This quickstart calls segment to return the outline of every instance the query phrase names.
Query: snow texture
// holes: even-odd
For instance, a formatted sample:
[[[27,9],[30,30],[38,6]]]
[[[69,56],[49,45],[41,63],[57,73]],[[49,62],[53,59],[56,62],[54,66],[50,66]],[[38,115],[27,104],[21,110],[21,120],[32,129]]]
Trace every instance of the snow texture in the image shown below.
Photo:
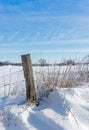
[[[18,71],[22,69],[21,67],[3,66],[5,67],[0,67],[0,93],[0,130],[89,130],[89,84],[83,84],[78,86],[74,88],[60,88],[62,89],[57,88],[52,91],[49,92],[48,96],[44,96],[40,97],[39,102],[39,106],[33,105],[28,106],[28,105],[25,100],[25,82],[21,83],[25,80],[24,79],[22,72]],[[15,72],[19,72],[14,74],[14,77],[13,74],[11,74]],[[5,84],[10,84],[6,86],[5,85]],[[9,74],[11,75],[7,76],[5,76]],[[4,86],[5,88],[5,93],[4,90]],[[21,82],[19,82],[20,79]],[[9,91],[10,88],[10,93]]]

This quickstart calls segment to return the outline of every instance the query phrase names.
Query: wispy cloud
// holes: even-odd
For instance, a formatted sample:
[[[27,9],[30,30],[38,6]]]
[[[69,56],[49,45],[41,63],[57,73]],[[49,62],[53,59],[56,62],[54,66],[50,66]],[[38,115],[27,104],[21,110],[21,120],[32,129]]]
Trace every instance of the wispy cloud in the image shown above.
[[[32,42],[32,45],[61,45],[59,44],[64,45],[62,44],[66,45],[70,44],[71,45],[76,45],[74,44],[79,45],[85,45],[83,44],[88,45],[89,43],[89,39],[81,39],[75,40],[77,39],[73,39],[71,40],[50,40],[40,41]],[[30,45],[31,45],[31,44],[30,43]]]
[[[2,34],[0,36],[0,41],[4,41],[3,40],[5,36]]]
[[[8,2],[3,0],[2,3],[0,0],[0,35],[0,53],[3,54],[20,54],[30,52],[34,55],[34,53],[44,53],[48,54],[49,53],[53,56],[54,53],[77,53],[75,52],[82,53],[88,53],[89,51],[88,47],[89,41],[89,16],[87,12],[89,12],[89,2],[81,0],[77,1],[77,0],[73,1],[69,0],[49,0],[35,1],[37,2],[27,0],[19,1],[16,0],[12,2],[12,4]]]
[[[16,37],[19,33],[20,32],[16,32],[7,38],[9,39],[7,40],[11,41],[16,38]]]
[[[35,32],[37,33],[32,36],[32,41],[34,41],[38,40],[40,36],[40,32]]]
[[[35,52],[48,53],[73,53],[71,52],[76,53],[80,53],[85,52],[89,53],[89,49],[58,49],[54,50],[56,49],[52,50],[51,49],[49,50],[31,50],[31,52]]]
[[[14,49],[14,50],[9,49],[7,50],[2,50],[1,49],[0,54],[15,54],[26,53],[26,50],[18,50]],[[28,51],[29,51],[29,50],[28,49]]]
[[[32,40],[34,41],[27,41],[26,43],[25,38],[27,39],[30,37],[28,36],[29,37],[24,37],[21,42],[21,38],[17,41],[19,42],[14,42],[14,41],[7,43],[8,42],[4,43],[6,42],[0,42],[0,46],[2,47],[5,46],[3,47],[7,46],[6,47],[12,46],[11,47],[17,46],[15,47],[24,47],[29,46],[27,47],[34,46],[40,46],[40,47],[44,45],[46,46],[47,45],[53,45],[51,46],[58,45],[65,45],[63,46],[70,45],[77,45],[75,46],[82,45],[80,46],[84,45],[87,46],[85,45],[89,45],[89,39],[81,39],[75,40],[77,39],[72,40],[74,39],[70,40],[46,40],[42,41],[44,40],[40,41],[41,40],[36,41]],[[23,41],[25,42],[22,42]]]
[[[55,49],[51,50],[53,49],[45,50],[46,49],[42,50],[43,49],[39,50],[41,49],[36,49],[32,50],[28,49],[27,50],[23,49],[15,50],[17,49],[13,50],[7,49],[9,50],[1,50],[0,53],[1,54],[5,53],[4,54],[10,53],[8,54],[13,54],[17,53],[15,54],[20,53],[24,53],[28,52],[35,53],[83,53],[84,52],[89,53],[89,49]]]

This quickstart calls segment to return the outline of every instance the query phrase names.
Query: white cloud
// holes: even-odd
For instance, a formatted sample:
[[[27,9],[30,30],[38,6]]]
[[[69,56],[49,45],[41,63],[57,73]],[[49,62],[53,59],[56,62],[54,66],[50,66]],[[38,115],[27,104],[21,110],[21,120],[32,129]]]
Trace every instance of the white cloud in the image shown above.
[[[32,37],[32,41],[34,41],[38,40],[40,36],[40,32],[36,32]]]
[[[19,39],[20,42],[25,42],[25,41],[30,39],[30,34],[28,34],[24,35],[22,38],[22,35]]]
[[[69,44],[74,44],[72,45],[78,44],[82,45],[87,44],[88,46],[89,42],[89,39],[81,39],[75,40],[77,39],[74,39],[70,40],[52,40],[38,41],[34,42],[33,40],[32,45],[50,45],[48,44],[52,45],[50,44],[54,45],[58,44],[59,45],[63,44],[61,45],[66,44],[64,45]],[[31,44],[30,43],[30,45],[31,45]]]
[[[23,49],[15,50],[17,49],[13,50],[10,49],[6,50],[0,50],[0,54],[8,54],[6,53],[11,54],[24,53],[30,52],[33,53],[83,53],[84,52],[89,53],[89,49],[84,49],[80,48],[82,49],[51,49],[47,50],[43,49],[35,49],[31,50],[27,49],[28,50]]]
[[[4,41],[3,40],[5,36],[4,35],[0,35],[0,41]]]
[[[20,32],[16,32],[14,33],[10,36],[9,36],[8,40],[11,41],[16,38],[16,37],[19,33]]]
[[[28,40],[29,36],[26,36],[28,37],[24,37],[22,40],[21,42],[21,39],[20,37],[19,41],[15,42],[11,42],[7,43],[3,42],[0,42],[0,46],[4,47],[2,46],[6,47],[4,46],[9,47],[10,46],[11,48],[11,46],[15,47],[13,46],[18,47],[24,47],[28,46],[28,47],[32,46],[36,46],[49,45],[66,45],[64,46],[69,45],[75,45],[75,43],[77,48],[77,45],[81,45],[82,48],[82,45],[86,45],[85,46],[89,44],[89,39],[81,39],[75,40],[77,39],[67,40],[46,40],[48,39],[44,40],[40,40],[34,41],[37,39],[30,41],[32,42],[27,41],[29,42],[25,42],[25,41],[25,38],[27,38]],[[20,43],[23,41],[24,41],[23,43]]]
[[[41,50],[43,49],[39,50],[31,50],[31,52],[35,52],[48,53],[73,53],[71,52],[76,53],[88,52],[89,54],[89,49],[58,49],[50,50],[52,49],[46,50]]]

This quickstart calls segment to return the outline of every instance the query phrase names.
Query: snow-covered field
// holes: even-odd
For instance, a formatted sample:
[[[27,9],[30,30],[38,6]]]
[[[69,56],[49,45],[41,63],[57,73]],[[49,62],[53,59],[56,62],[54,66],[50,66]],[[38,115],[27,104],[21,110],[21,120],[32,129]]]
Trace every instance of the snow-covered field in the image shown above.
[[[8,66],[2,66],[4,67],[0,67],[0,130],[89,130],[89,83],[82,83],[80,84],[74,88],[55,88],[54,90],[50,92],[48,96],[41,97],[39,100],[40,104],[39,106],[32,105],[28,106],[25,99],[25,83],[23,74],[22,67]],[[34,66],[34,71],[35,81],[37,80],[36,77],[35,71],[40,73],[40,68],[35,68]]]

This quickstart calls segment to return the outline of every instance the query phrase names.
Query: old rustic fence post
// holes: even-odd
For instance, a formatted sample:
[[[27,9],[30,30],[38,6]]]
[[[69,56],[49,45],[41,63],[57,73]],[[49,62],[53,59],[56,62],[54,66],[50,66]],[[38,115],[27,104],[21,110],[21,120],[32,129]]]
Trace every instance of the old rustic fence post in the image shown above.
[[[24,74],[26,85],[26,97],[27,101],[29,101],[33,103],[37,102],[36,101],[36,94],[34,80],[32,66],[30,55],[31,54],[25,54],[27,55],[23,55],[21,56],[22,60],[22,63]]]

